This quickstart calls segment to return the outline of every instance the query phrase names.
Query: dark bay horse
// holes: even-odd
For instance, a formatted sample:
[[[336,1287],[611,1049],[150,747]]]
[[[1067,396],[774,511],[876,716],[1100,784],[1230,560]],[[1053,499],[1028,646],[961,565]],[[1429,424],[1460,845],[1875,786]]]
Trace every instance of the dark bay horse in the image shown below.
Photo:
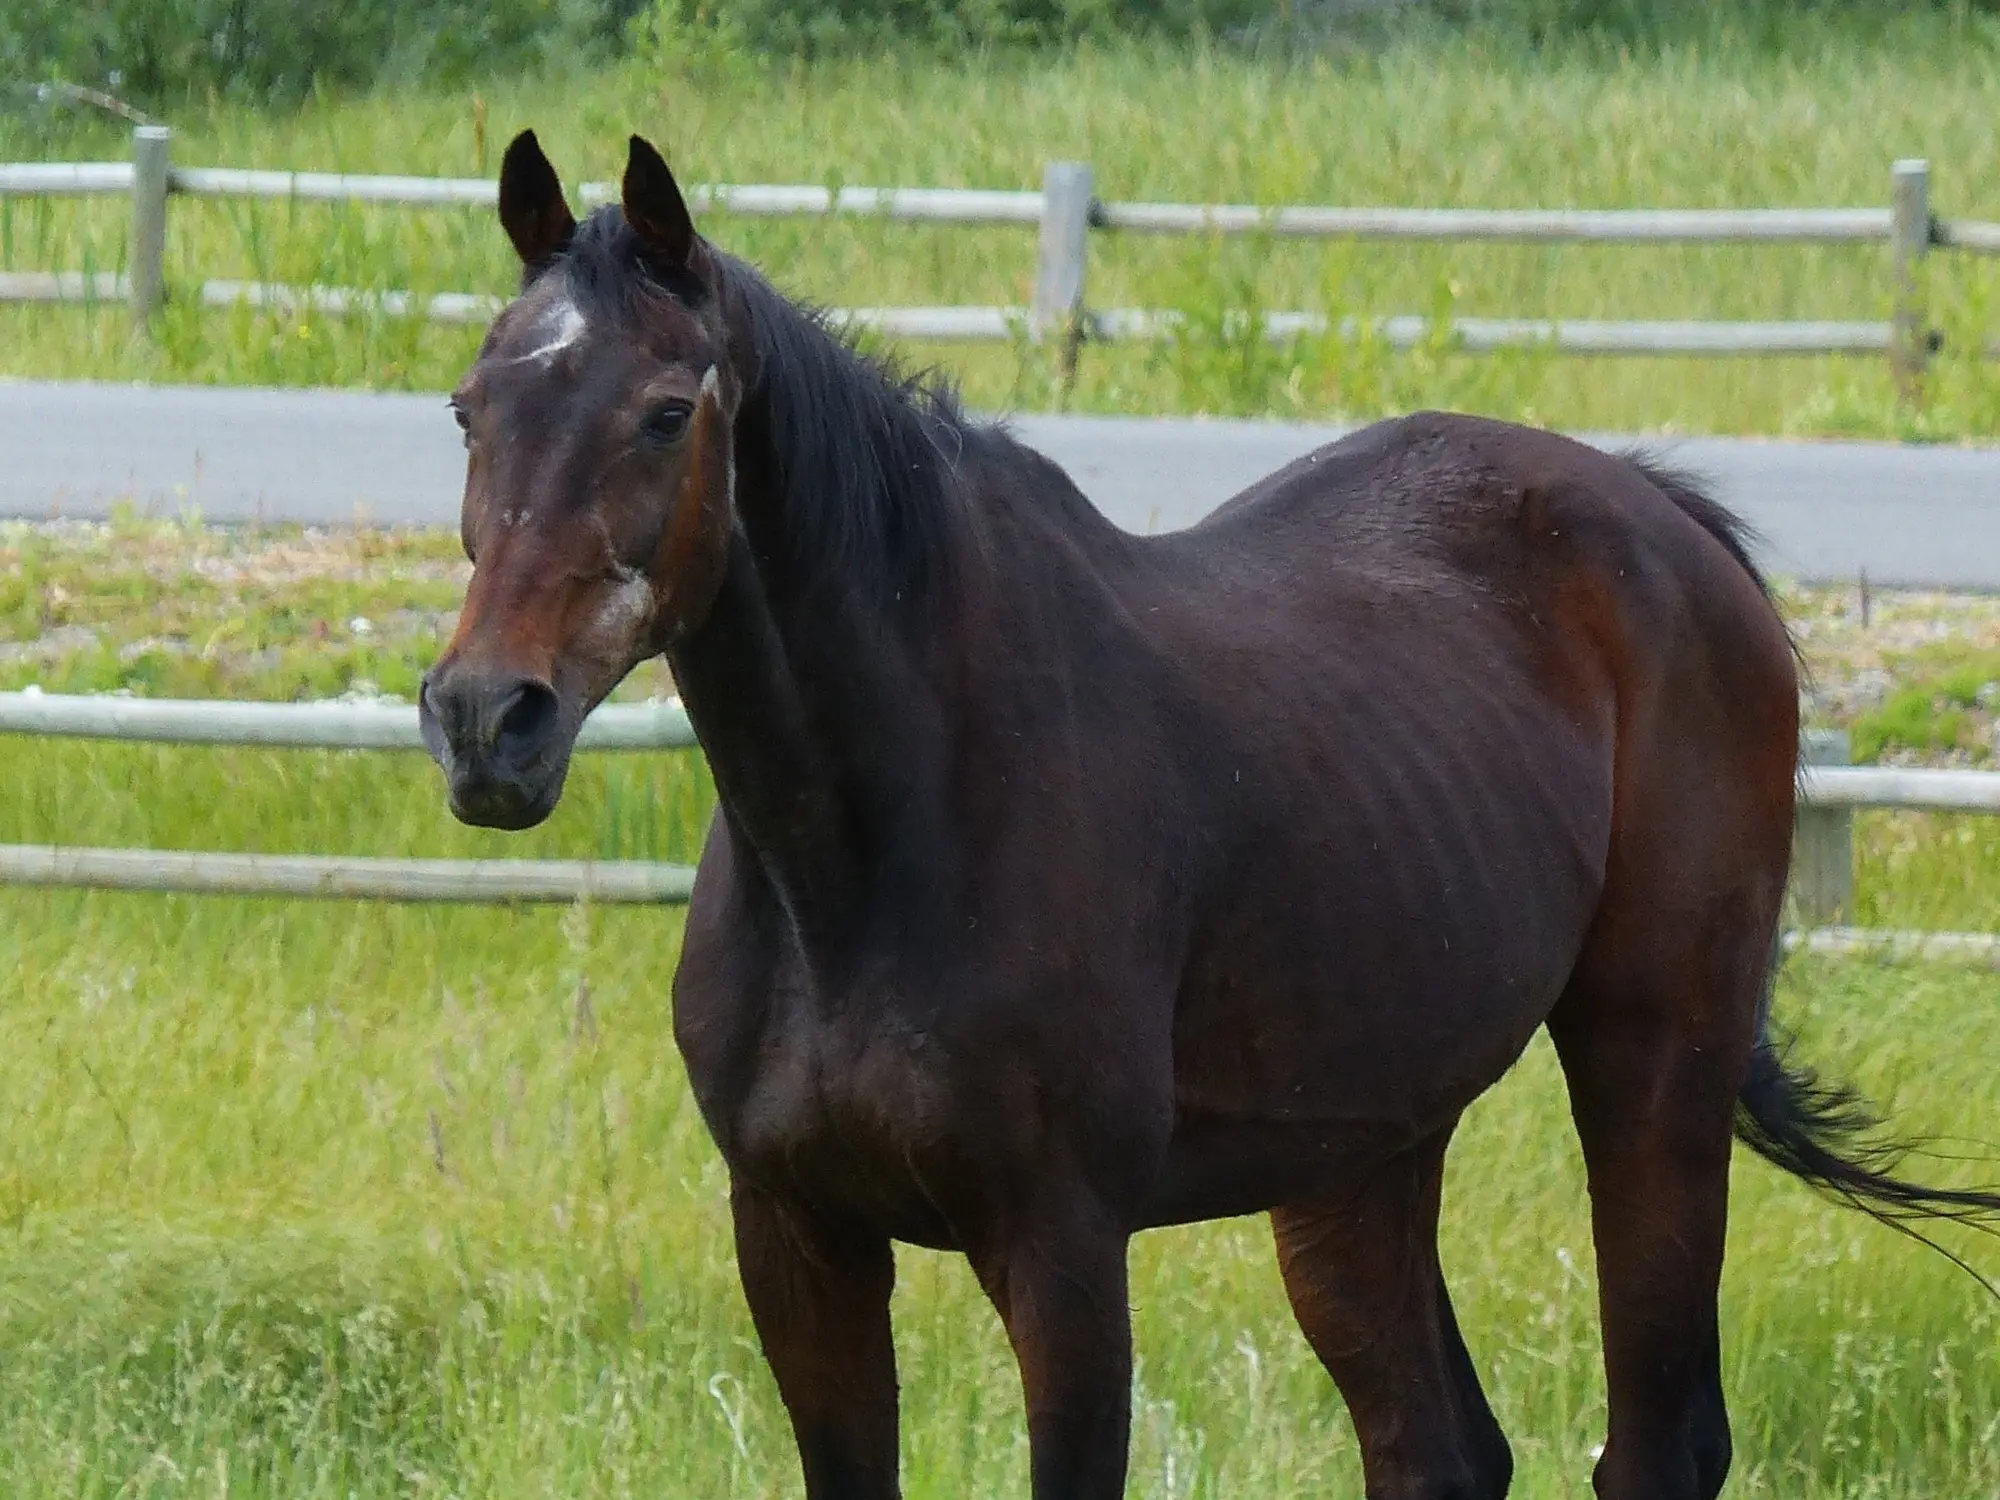
[[[1906,1184],[1856,1139],[1852,1100],[1783,1065],[1766,1031],[1770,967],[1792,836],[1798,695],[1792,644],[1728,514],[1682,478],[1536,430],[1442,414],[1385,422],[1299,460],[1184,533],[1139,539],[1105,522],[1054,464],[963,414],[947,391],[872,361],[697,234],[667,164],[635,137],[617,204],[577,224],[532,133],[507,151],[498,202],[525,276],[453,399],[470,450],[462,535],[475,569],[456,636],[425,682],[421,719],[461,819],[518,829],[550,813],[583,717],[639,660],[666,654],[720,790],[674,985],[677,1035],[699,1105],[729,1168],[741,1278],[816,1500],[898,1494],[898,1394],[889,1316],[894,1240],[963,1251],[1006,1325],[1025,1386],[1036,1497],[1111,1500],[1124,1487],[1131,1369],[1126,1246],[1145,1227],[1268,1210],[1291,1306],[1351,1410],[1372,1498],[1483,1500],[1506,1492],[1513,1463],[1455,1322],[1435,1247],[1442,1163],[1455,1123],[1546,1025],[1559,1052],[1587,1162],[1599,1272],[1610,1428],[1595,1480],[1605,1500],[1714,1497],[1730,1462],[1716,1316],[1733,1134],[1788,1170],[1884,1216],[1991,1216],[2000,1198]]]

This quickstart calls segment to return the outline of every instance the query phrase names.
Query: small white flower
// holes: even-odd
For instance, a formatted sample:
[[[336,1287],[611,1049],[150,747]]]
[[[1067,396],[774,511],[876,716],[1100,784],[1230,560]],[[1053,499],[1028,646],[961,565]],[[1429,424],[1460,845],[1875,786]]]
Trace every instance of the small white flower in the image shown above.
[[[349,623],[350,632],[358,636],[366,636],[372,634],[374,630],[373,622],[365,617],[356,616]]]

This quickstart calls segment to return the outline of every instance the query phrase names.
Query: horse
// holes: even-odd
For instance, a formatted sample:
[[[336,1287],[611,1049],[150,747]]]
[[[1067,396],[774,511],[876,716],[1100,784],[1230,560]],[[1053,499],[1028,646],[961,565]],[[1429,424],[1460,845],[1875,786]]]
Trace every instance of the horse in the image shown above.
[[[1800,702],[1794,646],[1736,520],[1695,483],[1654,461],[1487,419],[1427,412],[1368,426],[1273,473],[1188,530],[1140,538],[1106,521],[1055,463],[965,412],[941,378],[903,373],[698,234],[667,162],[634,135],[618,199],[578,223],[532,131],[506,150],[497,202],[522,278],[450,401],[469,448],[461,536],[473,569],[457,628],[421,688],[420,724],[460,820],[518,830],[551,813],[583,719],[639,661],[665,656],[718,789],[673,983],[674,1031],[696,1102],[726,1166],[740,1281],[814,1500],[885,1500],[898,1494],[898,1391],[890,1316],[895,1241],[963,1253],[1018,1355],[1037,1500],[1111,1500],[1124,1490],[1132,1373],[1127,1242],[1148,1227],[1268,1212],[1289,1304],[1348,1407],[1374,1500],[1490,1500],[1508,1491],[1513,1462],[1456,1322],[1436,1251],[1442,1165],[1457,1120],[1547,1028],[1586,1156],[1609,1412],[1594,1484],[1604,1500],[1710,1500],[1730,1467],[1717,1308],[1733,1138],[1800,1178],[1888,1218],[1991,1219],[2000,1197],[1899,1179],[1852,1095],[1789,1063],[1768,1011],[1793,828]]]

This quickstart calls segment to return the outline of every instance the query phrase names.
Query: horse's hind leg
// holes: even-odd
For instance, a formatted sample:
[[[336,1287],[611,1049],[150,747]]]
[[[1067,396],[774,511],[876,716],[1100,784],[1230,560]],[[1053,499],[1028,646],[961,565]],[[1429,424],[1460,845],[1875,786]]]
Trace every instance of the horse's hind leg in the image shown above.
[[[1438,1261],[1436,1235],[1448,1130],[1380,1167],[1355,1190],[1273,1210],[1272,1219],[1286,1291],[1301,1327],[1345,1399],[1360,1442],[1368,1500],[1499,1500],[1508,1490],[1513,1465],[1508,1445],[1488,1405],[1459,1331]]]
[[[1608,1436],[1594,1480],[1602,1500],[1713,1500],[1731,1464],[1731,1442],[1721,1383],[1717,1311],[1734,1115],[1748,1060],[1771,938],[1766,902],[1739,894],[1698,912],[1655,911],[1634,922],[1648,931],[1595,941],[1548,1024],[1565,1072],[1588,1172],[1598,1269],[1608,1395]]]

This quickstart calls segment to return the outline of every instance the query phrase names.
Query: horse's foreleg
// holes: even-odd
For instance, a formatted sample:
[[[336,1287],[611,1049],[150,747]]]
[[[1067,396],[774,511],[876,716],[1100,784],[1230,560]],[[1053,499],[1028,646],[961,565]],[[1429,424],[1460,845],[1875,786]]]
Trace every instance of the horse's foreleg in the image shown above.
[[[1343,1190],[1273,1210],[1271,1215],[1285,1288],[1303,1332],[1342,1393],[1357,1431],[1369,1500],[1501,1500],[1511,1485],[1512,1461],[1507,1442],[1487,1402],[1460,1332],[1438,1262],[1437,1233],[1444,1160],[1449,1128]]]
[[[894,1500],[898,1495],[898,1397],[889,1308],[895,1273],[891,1248],[886,1238],[838,1231],[791,1203],[775,1199],[739,1181],[732,1185],[732,1206],[740,1276],[758,1334],[794,1428],[809,1500]]]
[[[1019,1364],[1029,1417],[1033,1500],[1116,1500],[1123,1495],[1128,1455],[1132,1363],[1127,1271],[1128,1233],[1092,1202],[1077,1201],[1034,1215],[972,1254],[974,1268],[1004,1322]]]

